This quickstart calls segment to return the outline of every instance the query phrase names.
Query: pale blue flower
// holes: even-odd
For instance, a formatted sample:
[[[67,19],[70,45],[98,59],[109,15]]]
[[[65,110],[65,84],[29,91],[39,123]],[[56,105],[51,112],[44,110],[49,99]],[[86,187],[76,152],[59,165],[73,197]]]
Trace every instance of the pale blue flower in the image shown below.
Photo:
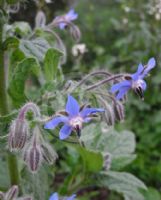
[[[148,64],[145,66],[144,66],[141,64],[139,64],[138,68],[136,73],[129,75],[128,79],[121,82],[113,85],[111,88],[110,92],[114,93],[118,93],[116,95],[116,99],[119,100],[123,98],[130,89],[134,90],[142,99],[143,97],[143,93],[146,89],[147,85],[145,81],[146,80],[143,80],[146,75],[147,77],[147,75],[151,69],[155,67],[156,63],[155,59],[154,58],[150,58],[152,59],[149,59]]]
[[[90,121],[91,119],[91,115],[96,113],[99,112],[104,112],[104,109],[100,108],[88,108],[86,107],[81,110],[79,105],[75,98],[74,98],[70,95],[68,95],[68,98],[66,106],[66,114],[67,112],[68,116],[59,116],[55,117],[50,121],[45,124],[44,128],[47,129],[53,129],[61,123],[64,123],[64,125],[60,130],[59,134],[59,138],[62,140],[65,139],[70,136],[70,135],[72,131],[76,131],[79,137],[84,121],[86,123]]]
[[[58,25],[60,29],[64,29],[68,24],[69,23],[72,21],[77,19],[78,15],[74,10],[75,9],[71,9],[67,14],[60,16],[56,17],[56,20],[61,22],[59,23]],[[62,22],[60,21],[64,21]]]
[[[49,200],[59,200],[58,193],[54,193],[50,196]],[[74,193],[73,195],[64,199],[65,200],[74,200],[76,196]]]

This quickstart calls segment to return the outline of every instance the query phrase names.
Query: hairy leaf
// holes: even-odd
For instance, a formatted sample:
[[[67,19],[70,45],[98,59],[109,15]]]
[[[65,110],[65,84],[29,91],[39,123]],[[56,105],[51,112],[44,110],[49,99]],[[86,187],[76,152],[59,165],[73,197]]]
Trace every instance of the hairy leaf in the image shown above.
[[[161,195],[156,189],[152,188],[148,188],[148,190],[146,191],[144,191],[144,195],[146,200],[155,200],[153,199],[157,200],[160,200],[161,199]]]
[[[42,62],[45,56],[45,54],[50,47],[49,43],[44,39],[42,38],[37,38],[32,40],[28,40],[22,39],[20,42],[20,48],[24,53],[27,57],[31,57],[33,56],[37,58],[38,60]]]
[[[15,48],[18,47],[19,43],[19,40],[15,37],[8,37],[3,43],[3,49],[6,50],[11,48]]]
[[[119,133],[113,129],[112,128],[108,129],[107,129],[105,124],[105,127],[103,122],[101,125],[97,124],[92,124],[84,128],[81,138],[84,142],[86,147],[87,148],[91,150],[98,151],[105,155],[106,153],[110,153],[111,154],[112,162],[111,167],[116,170],[117,168],[117,170],[122,168],[134,160],[136,156],[133,153],[135,149],[135,138],[133,133],[129,131],[123,131]]]
[[[6,162],[2,159],[2,158],[1,156],[0,163],[0,190],[2,190],[6,189],[4,190],[8,189],[9,185],[10,185],[9,180],[9,176],[8,172],[7,168],[8,170]]]
[[[39,171],[37,173],[33,174],[32,173],[27,170],[29,169],[24,168],[21,173],[22,177],[23,188],[23,193],[26,194],[32,194],[35,200],[36,199],[44,199],[44,200],[48,198],[49,187],[48,186],[49,179],[47,173],[48,168],[47,170],[45,167],[41,167]]]
[[[12,99],[14,104],[18,106],[20,104],[24,102],[25,102],[26,98],[25,93],[25,82],[30,74],[37,75],[39,74],[39,65],[37,63],[36,59],[32,58],[29,58],[25,59],[16,66],[18,67],[16,67],[9,85],[9,87],[8,91]]]
[[[84,162],[84,164],[89,172],[97,172],[101,170],[103,165],[103,159],[101,153],[97,153],[92,151],[90,151],[84,148],[80,147],[79,146],[78,150],[81,155]]]
[[[131,174],[123,172],[119,172],[109,171],[107,172],[101,172],[100,175],[99,180],[99,184],[102,186],[108,187],[110,189],[122,194],[126,200],[127,199],[144,200],[144,196],[142,194],[139,190],[139,189],[143,189],[146,190],[146,187],[143,182]]]
[[[53,48],[48,50],[45,56],[44,63],[44,74],[46,81],[50,81],[59,79],[61,71],[60,73],[60,65],[59,67],[60,58],[62,55],[62,54],[59,50],[55,49],[54,50]]]

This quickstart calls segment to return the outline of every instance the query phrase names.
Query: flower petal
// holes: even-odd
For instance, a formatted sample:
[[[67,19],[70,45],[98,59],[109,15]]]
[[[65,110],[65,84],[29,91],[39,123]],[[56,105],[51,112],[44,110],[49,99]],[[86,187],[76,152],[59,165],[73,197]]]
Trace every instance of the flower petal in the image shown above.
[[[141,86],[142,90],[146,90],[147,85],[145,81],[143,80],[142,79]]]
[[[68,121],[68,117],[62,116],[60,117],[56,117],[51,120],[52,121],[47,122],[44,126],[45,129],[54,129],[57,125],[58,127],[58,124],[62,122],[65,123]]]
[[[67,139],[65,138],[69,137],[69,135],[70,135],[72,131],[72,127],[67,125],[64,125],[61,129],[59,133],[59,138],[62,140]]]
[[[150,58],[152,59],[149,59],[147,66],[146,66],[142,75],[142,77],[144,77],[148,74],[150,70],[154,68],[156,64],[155,58]]]
[[[59,27],[62,31],[66,26],[66,23],[62,22],[60,24],[59,22]]]
[[[144,67],[141,62],[138,66],[137,72],[131,75],[133,80],[135,81],[135,80],[139,79],[139,77],[143,71],[144,69]]]
[[[73,200],[76,196],[74,193],[73,195],[67,198],[66,200]]]
[[[110,92],[114,93],[119,90],[123,87],[127,87],[126,86],[130,87],[131,85],[131,81],[129,80],[125,80],[119,83],[114,84],[111,88],[110,91]]]
[[[117,101],[118,100],[122,99],[125,94],[127,93],[130,88],[128,87],[122,87],[119,91],[117,95],[116,96]]]
[[[75,98],[74,98],[70,95],[68,95],[68,98],[66,106],[66,111],[68,112],[69,116],[75,116],[79,114],[79,110],[80,108],[78,103]]]
[[[71,9],[66,15],[69,21],[70,20],[71,21],[77,19],[78,15],[74,10],[75,9]]]
[[[98,112],[104,112],[104,109],[100,108],[84,108],[80,113],[80,114],[82,118],[86,118],[88,115],[97,113]]]
[[[59,200],[58,193],[55,193],[51,195],[49,199],[50,200]]]

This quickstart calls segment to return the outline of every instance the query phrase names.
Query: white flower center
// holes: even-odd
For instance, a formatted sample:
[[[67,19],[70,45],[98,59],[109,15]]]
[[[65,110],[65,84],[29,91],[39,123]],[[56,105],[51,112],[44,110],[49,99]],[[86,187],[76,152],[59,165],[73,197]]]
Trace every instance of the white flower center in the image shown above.
[[[142,88],[143,83],[144,83],[142,79],[138,79],[137,81],[133,81],[132,84],[132,88],[135,89],[141,87]]]
[[[80,127],[78,128],[81,129],[82,127],[83,122],[83,118],[79,116],[76,117],[72,118],[70,121],[70,125],[74,128]]]

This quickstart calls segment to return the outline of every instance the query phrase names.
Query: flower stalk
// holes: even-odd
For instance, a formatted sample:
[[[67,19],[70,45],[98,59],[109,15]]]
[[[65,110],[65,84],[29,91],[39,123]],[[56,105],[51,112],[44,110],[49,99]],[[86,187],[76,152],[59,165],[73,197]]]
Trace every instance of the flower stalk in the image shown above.
[[[4,61],[3,41],[2,37],[3,27],[3,19],[1,16],[0,21],[0,78],[1,76],[0,81],[0,113],[2,116],[5,115],[9,114],[9,109],[7,96],[6,83],[6,73]],[[11,185],[19,185],[19,176],[17,163],[17,159],[15,155],[9,154],[8,155],[7,159],[8,163],[8,166],[10,178],[10,181]],[[1,14],[2,16],[2,13]]]
[[[77,88],[79,87],[86,81],[93,76],[99,76],[97,75],[101,76],[100,75],[109,77],[109,76],[113,75],[111,73],[104,71],[96,71],[94,72],[93,72],[84,77],[74,88],[72,91],[73,91]]]
[[[130,76],[129,75],[123,74],[116,74],[118,75],[113,75],[108,78],[101,81],[97,83],[92,85],[93,86],[89,86],[86,90],[88,90],[86,91],[94,89],[98,87],[111,81],[118,80],[116,79],[122,78],[126,76]]]

